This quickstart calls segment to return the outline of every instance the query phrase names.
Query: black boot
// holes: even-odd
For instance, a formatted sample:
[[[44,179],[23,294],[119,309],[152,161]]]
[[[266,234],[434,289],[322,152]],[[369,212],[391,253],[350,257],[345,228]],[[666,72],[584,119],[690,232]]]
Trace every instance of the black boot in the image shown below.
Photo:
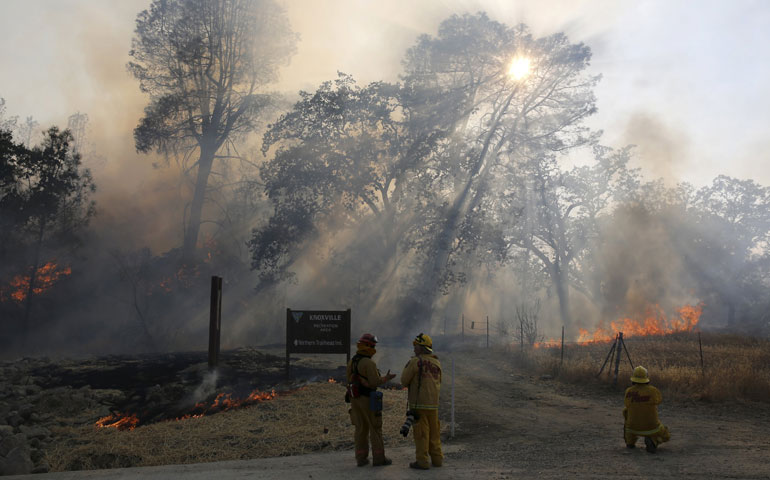
[[[645,437],[645,441],[646,451],[650,453],[655,453],[657,448],[654,441],[653,441],[651,437]]]

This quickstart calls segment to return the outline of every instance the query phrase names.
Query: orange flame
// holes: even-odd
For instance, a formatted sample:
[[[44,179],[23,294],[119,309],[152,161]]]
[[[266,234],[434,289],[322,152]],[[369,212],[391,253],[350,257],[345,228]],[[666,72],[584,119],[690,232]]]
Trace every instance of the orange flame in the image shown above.
[[[278,394],[274,389],[269,392],[262,392],[257,389],[251,392],[246,398],[240,399],[233,399],[231,394],[227,393],[219,393],[211,404],[207,406],[205,402],[196,403],[192,410],[195,413],[189,413],[173,419],[177,421],[191,419],[200,418],[209,413],[215,413],[274,399]],[[100,419],[95,423],[95,427],[112,427],[122,430],[132,430],[138,426],[139,422],[138,417],[134,414],[129,415],[116,413]]]
[[[625,337],[669,334],[679,332],[691,331],[698,323],[702,310],[702,303],[696,306],[686,305],[677,309],[678,317],[668,317],[658,304],[648,307],[643,319],[624,318],[619,320],[610,322],[610,326],[606,329],[601,323],[592,334],[586,329],[579,329],[578,343],[601,342],[608,342],[614,340],[616,332],[623,332]]]
[[[554,340],[556,339],[551,339],[541,342],[535,342],[534,345],[535,348],[553,348],[560,347],[560,341]]]
[[[190,419],[195,419],[200,418],[204,416],[204,414],[186,414],[182,416],[174,419],[174,420],[178,421]]]
[[[160,285],[164,292],[168,293],[172,291],[171,283],[172,279],[167,277],[166,277],[161,280]]]
[[[35,284],[32,289],[33,293],[37,295],[49,289],[58,281],[60,277],[70,275],[72,271],[70,267],[66,267],[60,268],[54,261],[50,261],[37,269],[35,277]],[[26,299],[30,284],[31,276],[17,275],[10,281],[11,292],[9,297],[17,302],[22,302]],[[1,300],[5,301],[5,296],[3,293]]]
[[[95,426],[100,428],[109,427],[113,427],[119,430],[131,430],[135,429],[139,422],[139,420],[137,416],[133,414],[130,415],[117,413],[98,419]]]
[[[265,392],[255,389],[246,398],[240,399],[233,399],[231,394],[227,393],[219,393],[209,407],[205,402],[199,402],[194,405],[193,412],[166,421],[176,420],[177,421],[200,418],[209,413],[223,412],[234,408],[247,406],[276,398],[279,394],[273,389],[269,392]],[[101,418],[94,425],[99,428],[108,427],[113,427],[119,430],[133,430],[138,426],[140,419],[134,414],[130,415],[118,413]],[[300,387],[294,390],[280,392],[281,396],[307,387]],[[336,383],[330,377],[329,382]]]
[[[179,268],[175,275],[176,281],[181,285],[186,288],[190,288],[193,284],[195,279],[199,277],[200,273],[198,265],[188,266],[189,265],[184,265]]]
[[[203,248],[207,249],[206,258],[203,259],[204,263],[210,263],[214,256],[221,256],[221,251],[217,242],[215,238],[207,235],[203,241],[197,243],[198,248]]]
[[[609,342],[614,340],[617,332],[623,332],[625,338],[636,336],[659,335],[690,331],[697,325],[702,312],[703,303],[696,305],[686,305],[677,309],[678,317],[668,317],[659,305],[648,307],[642,319],[625,318],[615,321],[611,321],[608,328],[601,324],[591,333],[585,329],[580,328],[577,344],[584,344],[596,342]],[[534,343],[534,348],[552,348],[561,346],[560,340],[554,339]]]
[[[328,381],[328,383],[337,383],[335,379],[331,378],[329,378]]]
[[[246,398],[240,399],[233,399],[232,394],[226,393],[219,393],[215,398],[211,405],[207,406],[204,402],[198,402],[193,408],[193,412],[197,411],[201,413],[191,413],[175,419],[178,420],[185,420],[191,418],[199,418],[208,413],[224,411],[265,401],[271,400],[278,396],[274,389],[269,392],[262,392],[257,389],[251,392]]]

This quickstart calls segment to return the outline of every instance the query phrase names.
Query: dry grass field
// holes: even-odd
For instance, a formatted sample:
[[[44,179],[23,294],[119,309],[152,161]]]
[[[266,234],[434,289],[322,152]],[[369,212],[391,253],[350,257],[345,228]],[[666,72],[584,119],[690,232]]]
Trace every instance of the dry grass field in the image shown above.
[[[353,429],[348,412],[348,405],[343,402],[345,388],[339,383],[315,383],[268,401],[214,415],[176,421],[172,420],[141,426],[133,430],[118,430],[114,428],[97,428],[93,425],[60,427],[54,430],[57,441],[46,454],[52,471],[56,471],[178,464],[284,456],[331,450],[350,449],[353,464]],[[384,429],[386,446],[409,445],[411,441],[397,434],[404,419],[406,390],[385,390],[384,401]]]
[[[95,427],[94,422],[86,424],[61,421],[51,429],[53,441],[44,452],[52,472],[59,471],[194,463],[297,455],[314,452],[350,450],[350,461],[353,466],[353,430],[344,399],[344,385],[322,381],[280,394],[276,398],[249,406],[198,418],[164,421],[140,426],[133,430]],[[454,352],[444,352],[445,376],[441,412],[444,432],[449,431],[449,354],[457,363],[458,441],[474,445],[473,455],[486,455],[534,425],[539,429],[515,443],[517,452],[541,434],[548,446],[561,437],[558,449],[573,449],[568,435],[583,428],[570,411],[579,410],[594,424],[610,421],[612,426],[618,423],[622,394],[632,370],[625,352],[621,352],[618,383],[613,387],[614,364],[597,377],[600,366],[606,360],[611,344],[567,345],[561,362],[561,348],[510,349],[499,347],[484,349],[465,347]],[[727,417],[723,428],[754,424],[752,405],[770,403],[770,340],[702,333],[703,368],[697,333],[683,333],[661,337],[633,337],[625,341],[633,364],[648,367],[653,384],[662,389],[667,417],[680,432],[691,414],[700,419],[700,410]],[[412,439],[397,434],[404,419],[406,390],[390,389],[385,391],[383,419],[386,448],[412,445]],[[542,444],[533,442],[532,461],[538,461]],[[744,435],[748,444],[758,441],[739,429],[735,435]],[[737,410],[726,405],[746,403]],[[680,460],[684,466],[690,461],[684,455]],[[755,461],[748,451],[747,463]],[[504,458],[494,458],[491,462],[504,462]],[[541,420],[533,425],[531,415]],[[609,445],[613,439],[601,440]]]
[[[751,337],[711,333],[701,333],[700,340],[697,332],[683,332],[662,336],[632,337],[624,340],[628,351],[621,351],[618,384],[626,387],[632,370],[628,357],[637,365],[644,365],[648,370],[652,383],[666,393],[666,398],[684,400],[727,401],[742,400],[770,402],[770,340]],[[562,382],[577,383],[613,382],[614,378],[614,361],[611,366],[608,361],[601,376],[596,377],[611,349],[612,343],[599,342],[582,345],[565,345],[563,362],[560,347],[536,348],[519,356],[529,369],[540,374],[550,374]]]

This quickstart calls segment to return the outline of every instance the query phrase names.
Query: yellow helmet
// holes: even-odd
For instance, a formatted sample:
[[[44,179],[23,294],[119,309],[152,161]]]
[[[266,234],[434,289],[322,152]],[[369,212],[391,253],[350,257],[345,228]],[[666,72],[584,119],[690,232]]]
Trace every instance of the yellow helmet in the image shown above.
[[[427,334],[421,333],[417,335],[413,341],[413,345],[420,345],[429,352],[432,352],[432,338]]]
[[[635,383],[649,383],[650,381],[648,376],[648,372],[646,368],[642,366],[638,366],[633,370],[633,375],[630,380]]]

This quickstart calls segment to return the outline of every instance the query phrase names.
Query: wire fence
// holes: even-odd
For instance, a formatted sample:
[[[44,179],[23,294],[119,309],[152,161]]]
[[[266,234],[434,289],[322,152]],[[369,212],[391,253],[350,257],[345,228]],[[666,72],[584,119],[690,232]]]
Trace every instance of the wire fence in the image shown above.
[[[716,364],[739,359],[770,364],[770,342],[766,339],[705,333],[697,329],[660,334],[623,336],[623,345],[632,362],[637,358],[650,364],[658,364],[707,367]],[[470,346],[501,346],[522,352],[539,349],[543,354],[551,353],[558,356],[561,362],[579,357],[582,361],[586,356],[593,357],[596,362],[603,362],[604,357],[617,341],[617,335],[623,332],[615,332],[615,337],[609,340],[587,341],[568,340],[562,326],[560,338],[546,338],[538,333],[529,339],[522,325],[517,332],[511,321],[493,321],[486,315],[461,315],[456,319],[444,318],[441,327],[441,337],[449,348],[463,345]],[[663,337],[667,340],[661,343]]]
[[[587,342],[567,339],[563,332],[557,339],[544,340],[538,335],[528,337],[525,329],[520,326],[518,332],[512,328],[513,322],[496,321],[486,316],[461,314],[456,320],[446,318],[435,332],[434,345],[445,351],[461,348],[493,347],[502,349],[521,367],[544,378],[558,378],[571,383],[610,382],[618,389],[629,385],[634,366],[644,365],[648,370],[654,383],[672,397],[691,400],[749,400],[767,403],[770,399],[770,339],[741,335],[702,331],[697,327],[690,330],[661,334],[623,336],[622,343],[617,342],[621,332],[614,332],[613,339]]]

